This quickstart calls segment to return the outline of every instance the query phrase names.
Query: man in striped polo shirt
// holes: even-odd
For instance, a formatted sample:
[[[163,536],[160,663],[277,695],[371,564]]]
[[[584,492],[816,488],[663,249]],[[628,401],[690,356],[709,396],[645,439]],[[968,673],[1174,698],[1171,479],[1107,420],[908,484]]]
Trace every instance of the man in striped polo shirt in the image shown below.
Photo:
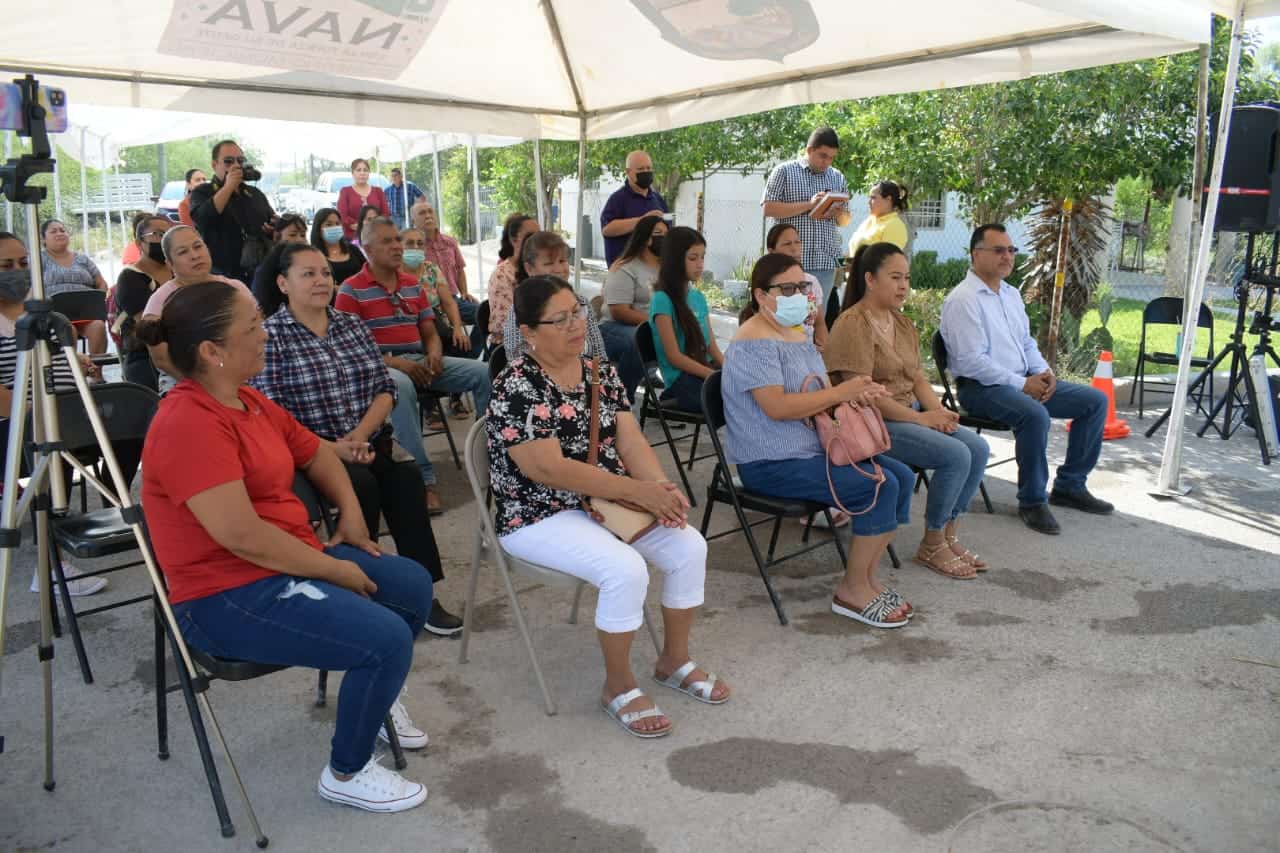
[[[391,371],[401,399],[391,417],[397,441],[416,457],[428,488],[428,508],[436,514],[442,510],[434,489],[435,474],[422,446],[416,388],[449,393],[472,393],[478,415],[486,412],[491,388],[486,364],[473,359],[445,357],[428,298],[414,276],[400,271],[403,249],[400,233],[392,219],[380,217],[368,221],[361,236],[361,246],[368,260],[359,273],[343,282],[334,303],[337,309],[361,317],[384,352],[384,360]]]

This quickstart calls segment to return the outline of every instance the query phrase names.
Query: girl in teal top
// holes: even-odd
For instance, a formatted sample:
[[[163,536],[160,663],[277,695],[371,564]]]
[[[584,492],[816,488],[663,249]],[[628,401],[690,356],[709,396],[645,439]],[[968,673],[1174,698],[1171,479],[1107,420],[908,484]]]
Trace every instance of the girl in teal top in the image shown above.
[[[701,280],[705,255],[706,241],[696,229],[676,226],[668,232],[663,242],[659,272],[649,310],[649,321],[654,333],[655,347],[665,388],[659,399],[675,401],[675,406],[682,411],[701,412],[701,389],[704,379],[723,365],[723,356],[709,327],[709,311],[705,296],[689,284]]]

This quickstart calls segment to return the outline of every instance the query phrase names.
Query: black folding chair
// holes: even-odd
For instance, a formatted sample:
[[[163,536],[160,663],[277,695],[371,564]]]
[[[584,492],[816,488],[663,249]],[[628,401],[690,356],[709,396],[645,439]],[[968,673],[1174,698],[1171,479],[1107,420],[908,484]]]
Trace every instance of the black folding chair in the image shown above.
[[[481,357],[486,360],[490,360],[493,347],[489,339],[489,328],[491,315],[490,302],[486,299],[479,304],[476,311],[474,327],[477,327],[484,332],[484,339],[485,343],[481,353]]]
[[[493,382],[501,371],[507,366],[508,361],[504,345],[499,344],[490,351],[488,359],[490,380]]]
[[[943,406],[961,415],[959,421],[961,425],[973,429],[980,435],[983,430],[1011,432],[1013,428],[1008,424],[997,420],[985,418],[963,412],[951,387],[948,372],[949,360],[944,339],[940,331],[934,334],[931,344],[933,358],[939,374],[944,391],[942,399]],[[994,513],[994,509],[985,486],[985,479],[980,485],[980,493],[988,513]],[[1014,456],[988,464],[988,468],[1014,460]],[[923,484],[928,485],[926,476]]]
[[[449,398],[450,392],[436,390],[420,386],[415,383],[419,404],[419,413],[420,423],[430,423],[427,419],[428,412],[433,411],[439,416],[441,427],[436,429],[428,426],[423,429],[422,436],[426,438],[441,434],[445,435],[457,468],[462,469],[461,458],[450,427],[448,411],[444,401]],[[380,351],[385,355],[422,354],[422,348],[420,344],[380,346]]]
[[[61,555],[68,553],[80,559],[96,559],[137,551],[137,544],[130,526],[124,520],[118,507],[112,506],[90,512],[86,505],[87,482],[81,474],[81,511],[50,516],[49,554],[54,588],[61,602],[84,682],[90,685],[94,680],[79,625],[80,618],[149,600],[151,595],[137,596],[76,611],[69,590]],[[138,454],[159,400],[154,391],[131,383],[108,383],[90,386],[92,396],[113,448],[131,447]],[[84,406],[76,390],[67,390],[54,395],[64,450],[81,459],[100,458],[100,450]],[[105,575],[144,564],[140,559],[84,572],[81,577]],[[110,486],[110,477],[105,475],[105,463],[99,463],[94,477]]]
[[[717,463],[711,480],[707,488],[706,505],[700,529],[707,542],[742,531],[745,537],[780,623],[787,626],[788,620],[769,574],[772,567],[819,548],[834,544],[843,568],[847,562],[847,554],[833,523],[830,507],[822,503],[776,497],[746,489],[731,471],[718,432],[726,424],[721,393],[721,373],[717,370],[704,381],[702,399],[708,429]],[[832,534],[832,540],[810,543],[781,557],[774,557],[783,519],[807,518],[802,542],[809,543],[814,516],[819,514],[825,517]],[[707,537],[713,508],[717,502],[731,504],[738,519],[738,526]],[[772,520],[773,524],[767,555],[763,557],[752,528]],[[746,515],[747,511],[762,513],[766,516],[751,522]],[[891,545],[888,551],[895,568],[901,566]]]
[[[106,301],[107,293],[94,289],[78,289],[59,292],[50,297],[53,310],[61,314],[78,327],[93,321],[106,321],[107,317]],[[93,361],[100,364],[113,362],[119,360],[116,354],[93,355]],[[84,336],[80,336],[79,340],[83,350],[87,352],[89,343]]]
[[[660,400],[660,393],[663,388],[654,339],[652,326],[646,321],[639,324],[635,331],[635,344],[642,366],[643,399],[639,401],[639,426],[643,431],[647,418],[652,415],[656,417],[666,439],[651,445],[656,448],[664,445],[668,447],[686,492],[692,504],[696,506],[696,500],[685,469],[697,461],[714,457],[714,453],[695,454],[701,429],[707,422],[703,413],[686,411],[678,408],[674,400]],[[671,423],[694,424],[693,436],[685,435],[673,437]],[[675,442],[692,438],[688,460],[682,461]]]
[[[155,680],[156,686],[158,757],[163,761],[169,759],[167,707],[168,693],[181,690],[186,704],[223,837],[231,837],[235,834],[210,746],[203,717],[195,698],[196,694],[208,690],[210,682],[217,680],[230,682],[250,680],[291,668],[285,665],[264,664],[218,657],[202,651],[189,644],[187,648],[200,672],[193,681],[183,666],[173,637],[162,617],[158,601],[154,607]],[[333,513],[303,473],[296,472],[293,490],[307,508],[312,527],[322,527],[331,535],[333,528]],[[391,716],[387,715],[384,722],[395,767],[402,770],[407,764]],[[240,792],[249,810],[251,822],[257,830],[257,822],[238,770],[230,759],[226,742],[222,741],[222,747]],[[172,647],[178,679],[177,685],[168,685],[165,661],[165,642],[166,634]],[[326,705],[327,672],[322,670],[318,675],[317,707]],[[268,840],[259,830],[258,848],[267,848]]]
[[[1179,353],[1147,351],[1147,326],[1166,325],[1181,328],[1183,321],[1183,299],[1179,297],[1159,297],[1147,303],[1143,310],[1140,343],[1134,380],[1131,390],[1129,404],[1133,403],[1136,393],[1139,407],[1139,418],[1143,418],[1145,393],[1173,394],[1173,385],[1162,383],[1148,390],[1145,380],[1147,363],[1175,367],[1179,362]],[[1191,363],[1193,367],[1202,369],[1211,364],[1215,354],[1214,327],[1214,317],[1208,305],[1201,302],[1197,322],[1197,329],[1207,328],[1209,332],[1208,350],[1204,357],[1193,357]],[[1205,401],[1205,385],[1201,385],[1195,398],[1197,409],[1205,415],[1209,414]],[[1208,405],[1212,406],[1214,398],[1213,387],[1214,377],[1210,374],[1207,381]]]

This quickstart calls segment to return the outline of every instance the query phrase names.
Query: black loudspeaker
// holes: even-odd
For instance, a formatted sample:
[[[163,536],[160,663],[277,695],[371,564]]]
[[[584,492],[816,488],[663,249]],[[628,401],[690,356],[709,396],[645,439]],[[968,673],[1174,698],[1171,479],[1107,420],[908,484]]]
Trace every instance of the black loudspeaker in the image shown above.
[[[1270,104],[1255,104],[1235,108],[1231,115],[1222,182],[1215,225],[1216,230],[1232,232],[1280,232],[1280,107]],[[1207,162],[1212,165],[1216,140],[1211,136]],[[1208,175],[1201,202],[1207,205]],[[1210,122],[1210,128],[1216,131],[1218,119],[1215,115]]]

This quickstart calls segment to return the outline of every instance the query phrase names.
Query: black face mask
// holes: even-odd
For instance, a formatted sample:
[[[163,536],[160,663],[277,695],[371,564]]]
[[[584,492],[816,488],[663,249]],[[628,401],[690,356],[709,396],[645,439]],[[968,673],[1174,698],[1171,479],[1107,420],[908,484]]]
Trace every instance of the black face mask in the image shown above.
[[[0,299],[12,302],[21,302],[25,300],[30,290],[31,284],[31,273],[29,268],[17,268],[10,270],[0,271]]]
[[[649,250],[656,256],[661,256],[661,253],[664,241],[664,236],[660,235],[652,237],[649,243]]]
[[[635,180],[636,185],[642,189],[647,189],[653,184],[654,174],[651,170],[649,171],[640,171],[636,173]]]
[[[161,243],[157,242],[149,242],[147,245],[147,255],[149,259],[158,263],[165,263],[165,258]]]

